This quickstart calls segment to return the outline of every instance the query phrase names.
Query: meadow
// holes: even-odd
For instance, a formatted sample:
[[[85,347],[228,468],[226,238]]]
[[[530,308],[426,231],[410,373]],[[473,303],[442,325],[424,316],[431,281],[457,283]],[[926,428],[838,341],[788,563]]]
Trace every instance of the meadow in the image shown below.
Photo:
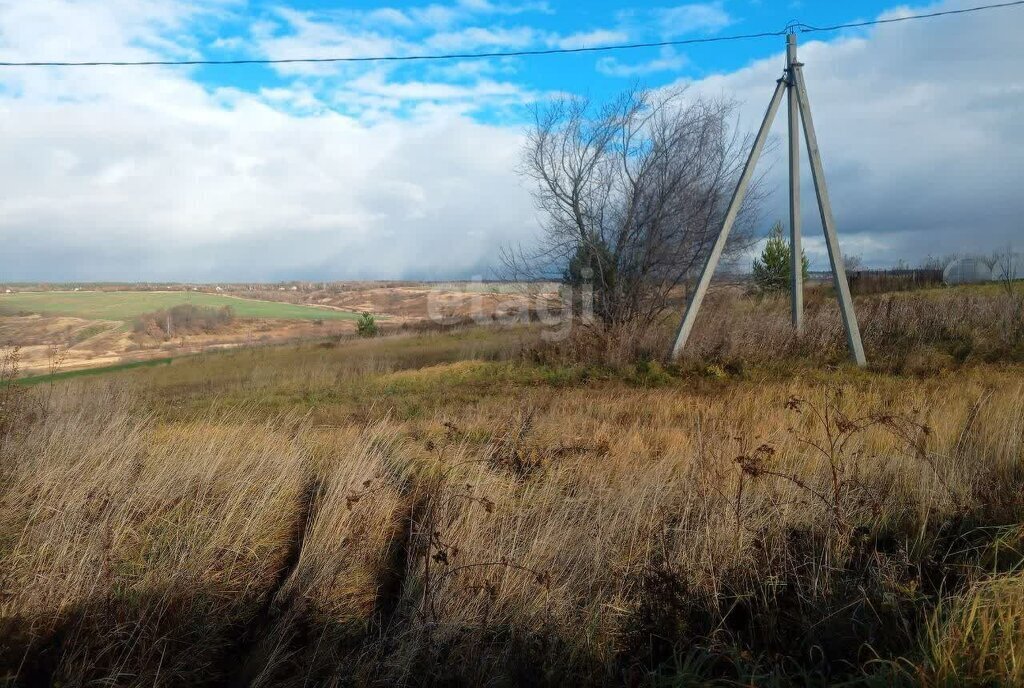
[[[41,291],[0,294],[0,307],[9,312],[26,312],[77,317],[85,319],[129,321],[143,314],[183,304],[191,304],[198,307],[219,308],[230,306],[239,318],[294,320],[356,320],[359,314],[339,310],[279,302],[257,300],[200,292],[178,291]]]
[[[211,353],[95,377],[0,387],[0,681],[10,685],[370,685],[889,686],[1020,685],[1024,680],[1024,344],[1019,294],[950,292],[863,298],[857,302],[871,367],[863,371],[846,364],[841,326],[832,304],[810,299],[806,334],[798,338],[787,328],[785,302],[724,293],[710,300],[685,359],[671,366],[652,355],[597,362],[576,341],[546,342],[536,326],[491,327]]]

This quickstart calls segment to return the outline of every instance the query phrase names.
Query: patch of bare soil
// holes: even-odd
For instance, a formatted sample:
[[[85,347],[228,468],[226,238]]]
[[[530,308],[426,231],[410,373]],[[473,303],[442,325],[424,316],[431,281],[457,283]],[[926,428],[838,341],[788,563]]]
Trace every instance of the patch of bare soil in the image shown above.
[[[54,344],[75,344],[86,341],[112,328],[119,326],[118,322],[89,320],[73,317],[33,315],[0,316],[0,346],[42,346]]]
[[[507,286],[469,285],[465,288],[424,284],[380,285],[374,283],[330,284],[326,289],[237,291],[234,295],[244,297],[333,308],[357,312],[367,312],[405,322],[444,319],[506,317],[516,316],[535,306],[539,300],[547,301],[555,295],[551,285],[532,290]]]
[[[116,353],[126,348],[129,342],[121,328],[122,323],[114,321],[102,321],[60,316],[20,315],[0,317],[0,347],[20,347],[20,368],[27,373],[46,372],[52,368],[81,367],[85,365],[101,365],[115,362],[119,359]]]
[[[149,360],[244,346],[284,343],[292,341],[336,337],[354,333],[354,323],[349,321],[326,321],[321,324],[315,322],[238,320],[215,333],[188,335],[166,339],[134,337],[121,322],[79,320],[75,318],[51,318],[36,316],[0,317],[0,347],[20,346],[20,370],[27,375],[44,374],[58,369],[64,371],[105,366],[128,362]]]
[[[210,332],[176,334],[168,339],[158,327],[135,332],[129,323],[34,315],[0,316],[0,347],[21,347],[21,370],[28,375],[48,373],[58,365],[60,370],[73,370],[190,354],[219,349],[340,337],[355,332],[354,321],[297,321],[236,319]],[[382,318],[378,323],[386,330],[410,324],[464,320],[516,317],[535,309],[539,302],[552,300],[554,294],[551,286],[528,289],[507,285],[354,282],[324,284],[293,289],[230,287],[217,292],[225,295],[315,306],[352,312],[368,312]]]

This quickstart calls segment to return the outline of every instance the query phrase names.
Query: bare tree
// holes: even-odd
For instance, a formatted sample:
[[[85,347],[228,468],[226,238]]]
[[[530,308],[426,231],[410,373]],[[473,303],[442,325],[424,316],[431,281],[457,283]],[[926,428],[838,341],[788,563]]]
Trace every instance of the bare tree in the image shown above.
[[[846,254],[844,257],[844,266],[847,272],[856,272],[862,270],[864,266],[864,264],[862,256],[858,254]]]
[[[634,88],[605,106],[595,106],[586,99],[566,98],[537,109],[524,152],[523,173],[535,183],[535,200],[545,219],[539,244],[531,250],[505,251],[505,264],[516,279],[556,278],[575,287],[592,282],[594,321],[605,333],[625,324],[648,328],[662,315],[671,295],[700,268],[716,238],[748,149],[748,141],[734,125],[736,103],[690,96],[685,90],[651,91]],[[727,248],[727,259],[752,244],[755,210],[762,195],[754,188],[745,202]]]
[[[933,270],[944,271],[948,266],[961,257],[960,254],[954,252],[937,256],[930,254],[920,263],[920,269]]]
[[[1003,321],[1001,325],[1004,339],[1012,346],[1019,346],[1024,339],[1024,290],[1017,289],[1018,281],[1024,276],[1021,272],[1021,265],[1022,259],[1013,250],[1012,245],[1007,245],[1004,249],[993,252],[988,262],[992,270],[993,280],[999,284],[1004,292]]]
[[[1004,290],[1009,294],[1013,294],[1016,280],[1024,277],[1024,275],[1018,274],[1018,267],[1019,259],[1013,250],[1012,245],[1008,245],[1003,249],[993,252],[989,260],[987,261],[992,270],[994,280],[1000,283]]]

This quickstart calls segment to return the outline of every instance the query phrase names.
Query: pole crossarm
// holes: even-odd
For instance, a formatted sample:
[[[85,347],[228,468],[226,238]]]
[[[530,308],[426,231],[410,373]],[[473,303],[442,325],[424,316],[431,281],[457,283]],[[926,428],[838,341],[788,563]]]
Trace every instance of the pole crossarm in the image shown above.
[[[696,284],[691,294],[671,352],[671,359],[678,359],[692,332],[696,318],[743,202],[756,166],[777,113],[784,93],[788,94],[790,241],[790,282],[793,326],[799,334],[802,330],[803,295],[800,203],[799,130],[802,122],[821,219],[833,275],[833,280],[851,356],[858,366],[866,366],[866,359],[840,248],[802,70],[802,65],[797,59],[797,41],[795,33],[787,36],[787,62],[785,75],[778,83],[730,203],[721,228]]]

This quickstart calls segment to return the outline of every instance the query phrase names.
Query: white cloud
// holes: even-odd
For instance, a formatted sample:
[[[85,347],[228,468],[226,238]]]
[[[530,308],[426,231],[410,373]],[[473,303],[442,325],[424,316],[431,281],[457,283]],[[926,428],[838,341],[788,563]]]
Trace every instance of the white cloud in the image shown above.
[[[555,43],[560,49],[572,49],[624,43],[629,39],[628,33],[620,30],[597,29],[591,31],[575,33],[559,38]]]
[[[466,105],[416,107],[408,118],[381,112],[375,119],[353,118],[325,109],[302,81],[252,94],[234,89],[206,90],[192,80],[188,71],[164,68],[117,70],[8,70],[0,73],[0,109],[5,121],[0,147],[0,242],[0,279],[268,279],[301,276],[329,278],[478,274],[493,255],[493,241],[521,237],[535,226],[532,204],[513,171],[522,141],[518,129],[479,124],[462,113]],[[93,35],[104,36],[103,53],[145,58],[161,54],[135,45],[138,35],[164,35],[164,14],[124,26],[113,12],[86,13],[95,23],[84,31],[78,14],[52,2],[48,29],[88,45],[68,44],[67,56],[98,55]],[[347,86],[380,101],[519,99],[517,86],[488,81],[460,88],[426,82],[393,83],[364,75]],[[24,31],[39,31],[39,17],[0,3],[5,47]]]
[[[535,43],[538,39],[538,32],[530,27],[500,28],[469,27],[449,32],[440,32],[432,35],[426,41],[426,45],[431,49],[437,51],[464,51],[483,48],[521,48]]]
[[[533,12],[545,14],[549,14],[553,12],[548,3],[543,1],[537,2],[503,3],[490,0],[459,0],[458,5],[470,11],[483,14],[514,15]]]
[[[513,172],[521,142],[517,131],[482,125],[443,109],[427,112],[413,122],[388,117],[371,125],[331,113],[303,117],[286,114],[244,95],[225,108],[211,99],[196,103],[190,117],[161,106],[126,110],[122,102],[107,100],[70,106],[56,102],[8,111],[3,155],[10,162],[2,176],[6,190],[0,202],[3,278],[210,279],[253,279],[305,275],[328,278],[470,273],[491,257],[493,239],[519,237],[532,225],[533,211]],[[468,233],[484,229],[484,239],[467,240]]]
[[[678,71],[688,65],[689,61],[685,55],[678,53],[670,47],[665,47],[660,52],[659,57],[644,62],[634,63],[624,63],[613,57],[605,57],[597,60],[597,71],[607,76],[620,77],[634,77],[648,75],[668,71]]]
[[[275,60],[315,57],[339,57],[343,58],[407,54],[412,51],[410,44],[398,37],[365,29],[356,22],[346,22],[339,19],[327,21],[312,14],[287,8],[279,8],[276,12],[276,21],[264,21],[255,23],[251,29],[254,48],[259,55]],[[324,75],[336,73],[344,69],[342,64],[276,64],[275,69],[283,75]]]
[[[457,8],[444,5],[432,4],[425,7],[418,7],[410,10],[410,14],[414,20],[416,22],[434,29],[444,29],[456,22],[464,14]]]
[[[426,66],[426,73],[432,77],[445,81],[455,81],[459,82],[469,79],[478,79],[484,76],[496,74],[512,75],[516,73],[516,58],[496,58],[494,59],[477,59],[453,61],[434,62]]]
[[[245,42],[244,39],[238,36],[233,36],[231,37],[220,37],[214,40],[210,43],[210,47],[221,50],[235,51],[245,46]]]
[[[313,111],[325,109],[325,103],[309,88],[300,84],[293,87],[261,88],[259,94],[263,99],[272,104],[286,106],[294,110],[303,111]]]
[[[0,279],[239,279],[457,276],[478,273],[494,261],[496,243],[530,239],[537,225],[530,195],[515,173],[522,139],[517,119],[509,127],[479,123],[482,108],[492,122],[507,109],[541,97],[507,71],[514,61],[426,65],[417,72],[374,66],[282,73],[285,78],[257,92],[200,85],[186,68],[0,70],[0,189]],[[1017,188],[1024,163],[1024,54],[1018,49],[1024,14],[1010,10],[879,28],[873,32],[800,47],[843,247],[875,263],[955,250],[989,250],[1020,238],[1024,199]],[[236,3],[181,0],[0,0],[0,59],[187,56],[223,37],[210,30]],[[246,46],[224,42],[223,47],[279,56],[421,52],[425,45],[365,24],[366,15],[338,15],[329,21],[307,13],[282,12],[255,26]],[[743,130],[755,129],[782,66],[782,52],[736,72],[712,76],[693,84],[697,92],[742,99]],[[610,34],[559,36],[530,27],[474,33],[450,24],[439,32],[454,41],[555,45],[612,38]],[[667,51],[649,62],[604,62],[605,73],[634,76],[682,67],[683,56]],[[809,254],[822,266],[810,180],[804,177],[805,223]],[[782,148],[769,174],[777,189],[765,222],[786,217]],[[444,7],[461,17],[512,12],[492,2],[470,1]],[[401,27],[397,14],[378,26]]]
[[[442,101],[447,100],[466,100],[478,102],[483,99],[510,98],[524,102],[533,98],[518,85],[508,82],[498,82],[487,80],[480,80],[469,86],[437,82],[408,81],[387,82],[381,72],[372,72],[351,81],[347,87],[359,93],[394,99],[397,103],[424,100]]]
[[[93,59],[99,54],[114,59],[136,60],[155,49],[174,56],[193,56],[196,41],[181,30],[188,26],[193,26],[204,18],[219,16],[234,4],[234,0],[211,0],[205,3],[182,0],[167,3],[156,0],[85,0],[78,2],[67,0],[33,0],[29,2],[6,0],[0,4],[3,22],[0,26],[0,54],[16,59],[25,60],[40,58],[71,61]],[[131,33],[132,39],[129,43],[122,40],[124,33]],[[176,40],[168,39],[171,34],[178,36]]]
[[[1024,110],[1024,55],[1018,46],[1024,14],[1009,9],[940,20],[883,26],[867,34],[826,41],[806,41],[800,52],[841,241],[874,265],[954,251],[986,252],[1010,242],[1023,243],[1024,196],[1019,193],[1020,170],[1024,168],[1024,134],[1018,114]],[[713,76],[693,84],[699,92],[742,100],[744,129],[758,127],[776,80],[783,70],[782,52],[734,73]],[[764,164],[775,193],[767,209],[766,228],[775,218],[788,219],[783,145]],[[813,190],[804,161],[804,232],[813,238],[820,231]],[[785,133],[784,110],[773,132],[780,137]],[[823,252],[811,256],[819,268],[828,264]],[[963,2],[943,2],[936,9],[963,7]]]
[[[712,32],[720,30],[732,23],[732,19],[723,6],[722,2],[718,2],[686,4],[677,6],[662,8],[655,10],[654,14],[661,27],[661,33],[665,36],[670,37],[699,32]]]
[[[413,27],[415,23],[408,15],[400,10],[393,8],[382,8],[371,11],[368,16],[369,21],[373,23],[379,23],[390,24],[398,27],[407,28]]]

